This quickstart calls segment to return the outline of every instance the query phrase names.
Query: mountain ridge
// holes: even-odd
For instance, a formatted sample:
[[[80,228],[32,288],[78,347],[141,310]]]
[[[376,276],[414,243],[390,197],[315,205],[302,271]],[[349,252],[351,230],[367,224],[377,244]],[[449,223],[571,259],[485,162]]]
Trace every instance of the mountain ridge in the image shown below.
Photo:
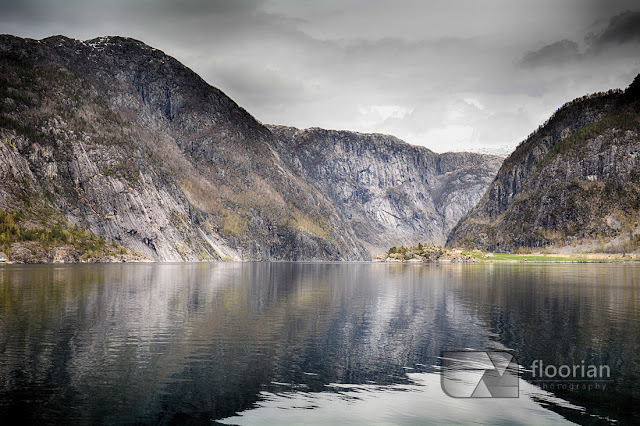
[[[279,149],[309,182],[332,200],[371,251],[384,251],[394,244],[416,244],[424,240],[443,245],[448,232],[466,210],[470,209],[478,200],[484,187],[491,181],[497,168],[502,161],[501,157],[470,153],[448,153],[438,154],[424,147],[409,144],[393,136],[315,128],[301,129],[285,126],[267,125],[280,141]]]
[[[638,159],[640,124],[638,87],[640,79],[638,75],[625,91],[611,90],[581,97],[565,104],[543,125],[533,133],[505,160],[492,183],[480,201],[453,229],[448,240],[448,246],[465,246],[500,251],[512,251],[522,249],[536,249],[602,251],[635,251],[640,245],[638,215],[640,192],[637,182],[640,165]]]
[[[0,40],[3,91],[0,95],[0,132],[6,153],[1,160],[0,209],[12,214],[19,210],[28,213],[19,226],[7,227],[1,249],[17,261],[78,261],[80,254],[73,229],[77,228],[104,240],[100,254],[109,250],[164,261],[232,259],[245,260],[370,260],[372,248],[347,221],[348,210],[334,204],[330,196],[304,175],[305,171],[292,163],[286,148],[267,126],[263,125],[234,101],[173,58],[137,40],[120,37],[102,37],[83,42],[58,35],[36,41],[3,34]],[[63,244],[45,231],[46,248],[40,251],[30,229],[50,229],[53,224],[70,235]],[[496,159],[486,155],[487,165]],[[96,255],[94,261],[110,258]],[[395,145],[407,144],[395,138]]]

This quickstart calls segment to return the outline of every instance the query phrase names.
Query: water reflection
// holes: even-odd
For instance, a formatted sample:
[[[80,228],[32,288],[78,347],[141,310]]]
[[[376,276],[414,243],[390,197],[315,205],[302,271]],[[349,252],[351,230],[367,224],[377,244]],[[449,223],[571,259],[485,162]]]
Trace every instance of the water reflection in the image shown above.
[[[536,378],[530,371],[523,376],[527,379],[587,408],[589,413],[602,417],[637,423],[640,412],[637,405],[640,398],[640,356],[640,265],[601,264],[571,265],[554,264],[546,265],[497,265],[480,268],[465,268],[455,290],[461,304],[475,307],[478,315],[503,344],[513,349],[520,363],[529,367],[538,359],[546,365],[590,365],[610,367],[610,380],[580,382],[581,376],[574,380],[568,379],[554,384],[552,380]],[[574,386],[561,386],[568,383]]]
[[[639,267],[632,265],[466,265],[426,266],[367,264],[234,263],[208,264],[176,264],[29,266],[2,266],[0,274],[0,414],[16,414],[25,420],[57,422],[156,423],[218,420],[246,410],[246,417],[300,398],[316,398],[317,413],[335,405],[337,417],[348,416],[351,405],[341,406],[334,398],[366,396],[362,401],[393,400],[395,408],[423,401],[421,408],[396,413],[398,421],[464,421],[471,412],[493,421],[518,418],[516,414],[505,417],[503,403],[515,413],[534,410],[541,419],[558,420],[545,407],[579,422],[589,415],[627,420],[637,414],[638,337]],[[614,381],[610,393],[553,392],[571,402],[563,403],[541,390],[530,386],[528,396],[515,401],[487,404],[461,403],[443,395],[437,383],[438,357],[442,350],[512,348],[522,365],[529,365],[534,358],[561,365],[586,360],[610,364]],[[295,421],[290,410],[280,410],[281,417],[270,417],[275,422]],[[463,407],[459,418],[454,415],[448,407]],[[357,386],[346,391],[337,385]]]
[[[577,413],[582,413],[583,409],[560,399],[548,392],[542,391],[522,380],[520,386],[522,397],[515,403],[509,399],[458,399],[443,397],[438,373],[408,373],[411,383],[384,386],[368,385],[330,385],[328,391],[317,393],[298,391],[294,393],[278,393],[262,392],[262,397],[255,408],[223,420],[227,424],[282,424],[284,418],[290,424],[522,424],[569,424],[562,416],[540,407],[542,403]]]

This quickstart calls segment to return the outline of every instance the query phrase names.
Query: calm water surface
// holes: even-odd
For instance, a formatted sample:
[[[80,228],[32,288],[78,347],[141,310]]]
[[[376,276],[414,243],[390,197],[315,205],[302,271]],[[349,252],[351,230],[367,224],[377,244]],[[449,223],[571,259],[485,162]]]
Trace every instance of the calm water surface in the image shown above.
[[[640,415],[640,264],[457,264],[433,266],[346,263],[203,263],[199,264],[167,264],[0,266],[0,423],[13,415],[31,423],[209,423],[213,420],[230,424],[298,423],[567,423],[639,423]],[[443,350],[494,349],[511,351],[522,367],[519,399],[457,399],[446,396],[440,386],[440,356]],[[607,365],[611,375],[603,379],[540,381],[529,370],[536,359],[547,365]]]

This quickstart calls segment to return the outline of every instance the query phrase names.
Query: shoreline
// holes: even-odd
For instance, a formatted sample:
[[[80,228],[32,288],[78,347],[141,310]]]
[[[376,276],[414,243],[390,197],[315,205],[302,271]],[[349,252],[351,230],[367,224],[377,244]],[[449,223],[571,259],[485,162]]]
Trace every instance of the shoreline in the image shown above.
[[[545,253],[539,252],[522,254],[490,252],[478,250],[467,250],[459,248],[451,249],[437,246],[420,245],[416,247],[406,248],[402,246],[394,246],[385,254],[376,256],[374,260],[379,262],[398,263],[423,263],[462,262],[473,263],[477,262],[500,263],[617,263],[640,262],[640,253]]]
[[[346,264],[356,263],[369,264],[396,264],[417,265],[450,264],[584,264],[588,263],[593,264],[627,264],[640,263],[640,256],[636,255],[632,258],[624,259],[616,258],[610,259],[588,258],[576,258],[568,260],[552,260],[528,259],[523,257],[523,259],[469,259],[465,260],[455,259],[427,260],[403,260],[387,258],[388,259],[375,259],[361,261],[331,260],[239,260],[227,261],[217,260],[195,261],[161,261],[147,260],[107,261],[50,262],[20,262],[8,261],[0,262],[0,267],[7,265],[103,265],[126,264],[161,264],[218,263],[222,264],[227,263],[319,263]]]

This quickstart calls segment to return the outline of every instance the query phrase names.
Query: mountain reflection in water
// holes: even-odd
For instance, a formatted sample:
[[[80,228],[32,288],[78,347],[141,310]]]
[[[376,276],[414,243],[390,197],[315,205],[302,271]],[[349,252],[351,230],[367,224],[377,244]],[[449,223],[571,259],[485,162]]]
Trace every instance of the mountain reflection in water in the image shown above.
[[[354,263],[205,263],[175,264],[1,266],[0,275],[0,416],[15,414],[28,421],[135,423],[220,420],[232,416],[231,422],[297,423],[301,420],[371,422],[532,422],[634,420],[638,414],[638,338],[640,267],[636,265],[560,264],[549,265],[459,264],[433,266]],[[606,391],[542,390],[527,371],[522,376],[519,399],[461,400],[447,397],[439,387],[438,357],[444,349],[508,349],[526,369],[537,359],[555,365],[587,363],[610,365],[612,379]]]

